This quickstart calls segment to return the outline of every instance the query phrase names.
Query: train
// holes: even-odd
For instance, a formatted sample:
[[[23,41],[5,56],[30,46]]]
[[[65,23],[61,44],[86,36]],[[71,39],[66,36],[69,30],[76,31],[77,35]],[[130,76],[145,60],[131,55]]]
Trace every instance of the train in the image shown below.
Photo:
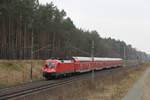
[[[93,70],[101,70],[105,68],[108,68],[119,67],[123,65],[123,59],[119,58],[106,58],[94,57],[94,61],[92,58],[93,57],[73,57],[70,59],[63,60],[61,59],[49,59],[45,60],[44,65],[43,73],[43,77],[45,77],[47,79],[56,78],[60,76],[64,76],[73,74],[89,72]]]

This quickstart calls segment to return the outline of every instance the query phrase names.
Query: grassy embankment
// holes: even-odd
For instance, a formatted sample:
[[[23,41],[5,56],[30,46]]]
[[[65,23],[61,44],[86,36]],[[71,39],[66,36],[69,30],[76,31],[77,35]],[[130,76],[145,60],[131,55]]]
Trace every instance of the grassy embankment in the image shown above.
[[[14,85],[22,83],[25,83],[30,81],[30,60],[0,60],[0,87],[2,87]],[[44,61],[40,60],[34,60],[33,63],[33,81],[38,80],[39,80],[43,79],[42,74],[42,66]],[[135,61],[126,61],[127,62],[124,64],[129,65],[137,64],[137,62]]]
[[[110,76],[101,77],[97,77],[95,78],[95,82],[93,83],[92,84],[90,80],[85,81],[81,81],[75,82],[72,84],[57,88],[52,91],[49,91],[45,93],[43,92],[42,96],[38,94],[34,96],[35,98],[35,100],[39,100],[43,98],[47,99],[52,98],[52,100],[120,100],[125,94],[141,76],[148,66],[150,66],[150,64],[146,64],[144,65],[139,65],[139,67],[135,68],[131,68],[117,72],[114,74]],[[30,61],[26,60],[1,60],[0,63],[0,87],[8,86],[28,82],[30,81]],[[43,61],[33,61],[33,80],[38,80],[43,79],[42,74],[42,69]],[[34,99],[33,97],[30,98]]]
[[[133,84],[137,82],[138,79],[142,76],[144,72],[150,65],[150,64],[143,64],[136,67],[130,68],[123,70],[118,71],[113,74],[113,75],[102,77],[95,77],[95,82],[93,83],[92,84],[91,80],[81,81],[73,82],[75,83],[71,84],[56,88],[52,90],[43,92],[38,94],[35,94],[32,96],[25,97],[24,100],[42,100],[40,99],[49,100],[121,100],[123,96],[127,93],[130,88],[132,88]]]
[[[0,60],[0,87],[10,86],[13,85],[29,82],[30,80],[30,61],[28,60]],[[42,79],[43,78],[42,75],[42,67],[43,63],[42,59],[40,62],[40,60],[38,61],[34,60],[33,63],[33,81]]]

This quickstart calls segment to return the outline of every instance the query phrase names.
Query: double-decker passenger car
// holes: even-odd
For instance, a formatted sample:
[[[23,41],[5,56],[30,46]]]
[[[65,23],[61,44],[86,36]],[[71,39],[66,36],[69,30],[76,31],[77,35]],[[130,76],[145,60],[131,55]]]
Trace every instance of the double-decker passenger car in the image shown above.
[[[105,68],[110,68],[115,67],[122,66],[122,62],[123,63],[121,58],[101,58],[95,57],[93,61],[91,57],[72,57],[72,59],[68,60],[53,59],[49,59],[45,61],[44,65],[44,69],[43,76],[48,79],[54,77],[62,76],[64,75],[76,73],[82,73],[87,72],[93,70],[99,70]]]

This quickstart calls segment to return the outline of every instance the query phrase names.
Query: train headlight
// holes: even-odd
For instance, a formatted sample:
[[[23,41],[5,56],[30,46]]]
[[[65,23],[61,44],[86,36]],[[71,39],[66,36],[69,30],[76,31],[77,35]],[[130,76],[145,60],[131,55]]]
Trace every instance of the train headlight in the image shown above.
[[[53,72],[56,72],[56,70],[54,69],[50,70]]]

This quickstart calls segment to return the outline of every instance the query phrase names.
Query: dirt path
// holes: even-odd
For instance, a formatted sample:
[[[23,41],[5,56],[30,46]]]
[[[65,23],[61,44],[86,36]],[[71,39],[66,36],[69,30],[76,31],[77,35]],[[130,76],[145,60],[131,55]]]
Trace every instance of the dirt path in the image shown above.
[[[142,100],[150,100],[150,75],[149,73],[148,80],[146,83],[146,86],[145,87],[143,96]]]
[[[122,100],[150,100],[150,99],[143,99],[146,98],[142,96],[149,96],[149,94],[145,95],[144,92],[146,92],[147,92],[150,88],[150,85],[148,90],[147,88],[147,90],[147,91],[144,90],[148,87],[147,86],[147,84],[146,84],[148,81],[150,74],[150,68],[148,68],[145,72],[144,74],[140,79],[133,87],[130,91],[129,89],[129,91],[124,97]]]

